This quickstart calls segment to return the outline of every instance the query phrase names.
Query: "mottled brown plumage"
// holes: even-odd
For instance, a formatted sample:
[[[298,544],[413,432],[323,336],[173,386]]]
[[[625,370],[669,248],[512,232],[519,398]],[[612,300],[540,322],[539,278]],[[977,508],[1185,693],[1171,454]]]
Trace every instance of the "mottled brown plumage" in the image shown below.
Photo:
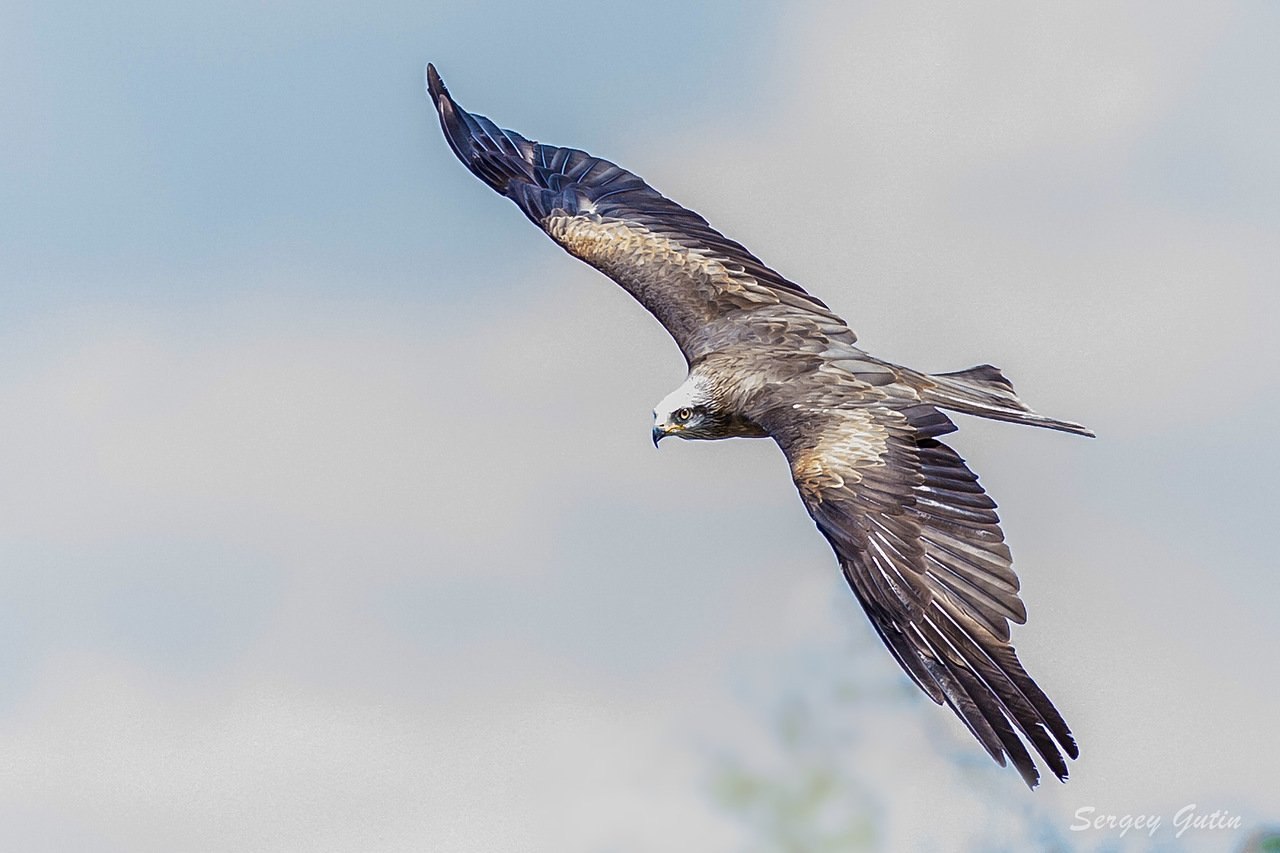
[[[689,378],[655,410],[654,442],[667,435],[703,439],[749,436],[772,437],[786,454],[801,499],[835,552],[848,582],[879,635],[907,674],[936,702],[948,704],[998,763],[1012,762],[1030,786],[1040,779],[1028,743],[1060,780],[1068,776],[1064,756],[1077,757],[1077,747],[1063,719],[1021,666],[1009,641],[1009,621],[1023,623],[1026,615],[994,505],[959,455],[936,439],[956,428],[941,409],[1089,435],[1080,425],[1039,416],[1023,404],[1000,372],[988,364],[951,374],[926,374],[877,359],[857,347],[855,334],[828,307],[714,229],[701,216],[677,205],[619,166],[575,149],[541,145],[458,107],[430,65],[427,86],[451,149],[473,173],[507,197],[564,249],[617,281],[668,329],[689,364]]]

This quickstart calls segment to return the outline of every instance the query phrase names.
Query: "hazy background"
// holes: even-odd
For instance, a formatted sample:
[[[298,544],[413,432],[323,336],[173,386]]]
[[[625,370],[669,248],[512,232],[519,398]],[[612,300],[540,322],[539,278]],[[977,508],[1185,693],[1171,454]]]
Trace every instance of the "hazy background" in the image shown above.
[[[32,851],[774,850],[767,795],[742,794],[743,778],[781,785],[821,764],[823,821],[861,824],[856,840],[894,850],[996,847],[1031,825],[1083,849],[1225,849],[1279,813],[1275,510],[1280,235],[1280,8],[1271,3],[1023,4],[441,3],[0,3],[0,836],[6,849]],[[683,378],[683,364],[664,331],[605,278],[570,259],[458,165],[442,140],[420,77],[431,59],[461,103],[533,138],[585,148],[635,170],[829,302],[875,354],[930,370],[998,363],[1034,407],[1094,427],[1097,441],[967,419],[955,442],[999,502],[1031,617],[1014,641],[1082,743],[1071,782],[1028,793],[1014,772],[994,769],[949,712],[911,699],[860,696],[866,684],[899,696],[905,679],[878,645],[768,441],[649,445],[650,408]],[[1155,839],[1068,830],[1079,809],[1165,816]],[[1173,812],[1190,803],[1243,816],[1245,831],[1172,835]]]

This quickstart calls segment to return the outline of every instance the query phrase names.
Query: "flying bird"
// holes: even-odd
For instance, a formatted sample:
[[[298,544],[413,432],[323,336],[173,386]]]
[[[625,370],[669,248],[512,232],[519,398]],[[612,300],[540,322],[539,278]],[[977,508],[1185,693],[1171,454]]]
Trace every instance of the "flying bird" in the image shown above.
[[[473,174],[511,201],[554,241],[622,286],[669,331],[689,365],[688,378],[655,408],[651,438],[709,439],[771,437],[785,454],[802,502],[831,547],[856,598],[895,660],[935,703],[949,706],[997,763],[1011,762],[1031,788],[1041,776],[1028,745],[1061,781],[1069,774],[1064,756],[1078,758],[1078,748],[1064,719],[1022,666],[1010,641],[1009,622],[1025,623],[1026,613],[994,503],[958,454],[938,438],[956,429],[946,411],[1093,436],[1083,425],[1041,416],[1022,403],[1001,371],[989,365],[932,375],[878,359],[857,347],[855,333],[825,304],[709,225],[704,218],[661,195],[636,175],[581,150],[540,144],[466,111],[453,100],[433,66],[427,65],[427,87],[451,150]]]

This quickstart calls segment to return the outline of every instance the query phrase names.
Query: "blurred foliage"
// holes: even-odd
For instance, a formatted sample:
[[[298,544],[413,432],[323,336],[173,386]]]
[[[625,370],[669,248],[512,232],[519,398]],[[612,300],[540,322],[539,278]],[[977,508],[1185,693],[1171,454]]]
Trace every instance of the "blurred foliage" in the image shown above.
[[[947,712],[931,703],[903,675],[880,659],[884,651],[868,632],[845,650],[804,651],[778,669],[795,683],[776,686],[765,705],[772,705],[767,725],[774,750],[770,756],[750,762],[734,754],[719,754],[714,758],[709,791],[717,804],[749,827],[753,852],[818,853],[887,849],[891,811],[884,782],[857,757],[884,738],[886,726],[906,727],[928,741],[928,750],[939,758],[920,772],[953,773],[957,795],[969,799],[984,817],[982,834],[972,839],[954,838],[959,848],[987,851],[1065,851],[1079,848],[1038,799],[1008,797],[1010,783],[1004,770],[948,723]]]
[[[713,795],[719,804],[748,822],[763,845],[758,849],[791,853],[820,853],[876,849],[878,838],[877,799],[865,781],[842,766],[828,747],[819,724],[813,718],[813,709],[801,699],[790,699],[779,710],[773,728],[786,757],[780,769],[769,774],[748,768],[736,759],[722,757],[713,782]]]
[[[863,672],[867,649],[857,646],[835,666],[837,671],[814,673],[811,658],[806,665],[784,666],[786,672],[800,673],[795,684],[776,689],[767,727],[776,750],[767,767],[751,764],[739,756],[722,753],[715,758],[711,782],[711,796],[720,806],[750,826],[754,851],[784,851],[788,853],[831,853],[883,849],[883,802],[865,772],[846,757],[863,738],[858,710],[889,710],[911,714],[921,704],[912,693],[914,687],[897,678],[877,678],[874,666],[867,677],[853,678],[846,669]]]
[[[1241,848],[1241,853],[1280,853],[1280,827],[1270,827],[1258,830],[1249,838]]]

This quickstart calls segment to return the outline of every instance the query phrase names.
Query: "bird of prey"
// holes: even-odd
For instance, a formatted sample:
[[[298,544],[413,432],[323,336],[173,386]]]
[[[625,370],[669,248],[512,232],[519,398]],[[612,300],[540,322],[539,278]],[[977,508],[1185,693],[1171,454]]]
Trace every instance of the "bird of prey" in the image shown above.
[[[952,373],[928,374],[878,359],[855,345],[855,333],[825,304],[711,227],[704,218],[661,195],[636,175],[578,149],[541,144],[460,108],[430,64],[426,85],[451,150],[474,175],[516,204],[530,220],[572,255],[598,269],[625,289],[669,331],[688,363],[689,377],[654,410],[653,442],[668,436],[705,440],[732,437],[770,437],[782,448],[807,511],[833,549],[848,582],[881,639],[907,674],[936,704],[948,704],[997,763],[1011,762],[1030,787],[1040,780],[1028,744],[1061,781],[1069,775],[1064,755],[1077,758],[1078,748],[1064,719],[1022,666],[1010,642],[1009,622],[1024,623],[1026,614],[994,504],[960,456],[938,438],[957,429],[943,410],[1093,436],[1084,426],[1039,415],[1022,403],[1001,371],[987,364]]]

